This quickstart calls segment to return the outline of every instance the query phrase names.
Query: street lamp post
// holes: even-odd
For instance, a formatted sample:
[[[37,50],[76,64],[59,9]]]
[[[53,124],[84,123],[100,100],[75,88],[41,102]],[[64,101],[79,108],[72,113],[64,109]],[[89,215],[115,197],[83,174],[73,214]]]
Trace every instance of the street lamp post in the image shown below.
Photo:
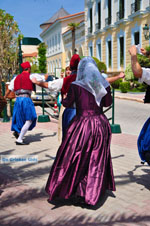
[[[143,28],[145,40],[149,40],[150,38],[150,26],[147,24],[145,24],[145,26]]]
[[[19,37],[19,71],[21,74],[22,70],[21,66],[22,62],[22,56],[21,43],[21,39]]]

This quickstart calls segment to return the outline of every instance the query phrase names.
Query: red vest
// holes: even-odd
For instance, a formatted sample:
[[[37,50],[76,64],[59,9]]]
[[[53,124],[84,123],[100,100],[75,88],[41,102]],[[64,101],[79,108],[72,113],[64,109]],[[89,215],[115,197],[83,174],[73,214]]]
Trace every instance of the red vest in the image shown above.
[[[63,85],[61,91],[61,93],[62,95],[68,93],[69,89],[71,83],[76,80],[76,77],[77,75],[75,71],[74,73],[68,76],[63,79]]]
[[[24,70],[21,74],[17,75],[16,79],[15,77],[14,86],[14,91],[21,90],[19,89],[29,90],[33,90],[33,85],[31,79],[30,81],[30,76],[29,72],[25,71]]]

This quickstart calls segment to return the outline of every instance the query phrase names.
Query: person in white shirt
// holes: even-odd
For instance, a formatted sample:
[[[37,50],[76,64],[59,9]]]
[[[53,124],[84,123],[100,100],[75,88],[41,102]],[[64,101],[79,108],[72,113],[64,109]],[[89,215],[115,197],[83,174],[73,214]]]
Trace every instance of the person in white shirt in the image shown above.
[[[146,68],[142,67],[141,66],[138,61],[137,56],[137,47],[134,45],[130,47],[129,52],[131,56],[131,65],[134,76],[140,80],[138,81],[142,83],[144,82],[149,85],[150,85],[150,68]],[[148,55],[145,49],[143,48],[141,48],[141,53],[144,55]]]
[[[147,162],[149,166],[150,164],[150,118],[148,118],[144,124],[144,125],[139,135],[137,143],[139,155],[143,163]],[[138,50],[136,46],[134,45],[130,47],[129,52],[131,56],[131,64],[133,73],[135,77],[139,79],[139,82],[145,82],[149,87],[150,83],[150,68],[146,68],[142,67],[141,66],[138,61],[137,56]],[[140,50],[143,55],[149,56],[149,55],[144,48],[141,48]],[[150,93],[148,98],[149,100],[150,98]],[[145,102],[143,103],[149,103],[147,102],[143,101]]]
[[[31,99],[31,93],[33,90],[33,85],[32,80],[34,76],[39,81],[45,81],[45,76],[42,76],[38,74],[30,74],[31,70],[31,66],[29,62],[28,61],[21,64],[23,71],[23,72],[12,79],[4,97],[6,99],[10,92],[14,91],[16,95],[16,99],[13,111],[11,130],[14,131],[13,134],[16,138],[16,145],[24,145],[28,144],[23,141],[24,136],[28,130],[32,130],[35,126],[37,117],[34,105]]]

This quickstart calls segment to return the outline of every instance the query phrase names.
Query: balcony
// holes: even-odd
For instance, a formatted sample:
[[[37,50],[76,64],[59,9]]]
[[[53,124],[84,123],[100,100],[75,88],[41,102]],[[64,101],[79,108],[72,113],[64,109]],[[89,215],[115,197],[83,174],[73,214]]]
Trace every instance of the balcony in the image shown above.
[[[120,11],[116,13],[116,20],[117,22],[122,19],[124,18],[124,11]]]
[[[111,23],[111,17],[109,17],[105,19],[105,26],[109,26]]]
[[[96,23],[95,25],[95,29],[96,31],[101,29],[101,23]]]
[[[92,27],[88,27],[88,34],[91,34],[92,32]]]
[[[135,2],[131,4],[131,14],[132,14],[138,11],[139,9],[140,11],[141,0],[139,0],[135,1]]]

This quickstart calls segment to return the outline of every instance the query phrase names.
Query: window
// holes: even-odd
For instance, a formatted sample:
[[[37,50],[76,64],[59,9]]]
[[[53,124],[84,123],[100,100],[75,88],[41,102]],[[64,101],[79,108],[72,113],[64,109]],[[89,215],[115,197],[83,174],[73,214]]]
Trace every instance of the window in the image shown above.
[[[119,3],[119,19],[125,18],[124,17],[124,0],[120,0]]]
[[[111,24],[111,7],[112,9],[111,4],[111,0],[108,0],[108,16],[109,20],[108,18],[108,24]]]
[[[140,10],[140,8],[141,0],[135,0],[135,12],[139,10]]]
[[[98,59],[101,60],[101,43],[98,43],[97,45],[97,49]]]
[[[139,38],[139,34],[140,36],[139,32],[140,31],[134,33],[134,41],[135,45],[138,45],[140,43]]]
[[[92,8],[90,8],[90,33],[92,33],[93,29],[93,20],[92,15],[93,17],[92,12]]]
[[[101,2],[98,2],[98,29],[102,28],[101,27]]]
[[[93,49],[91,45],[89,48],[90,55],[92,58],[93,54]]]
[[[50,51],[51,54],[51,39],[50,39],[49,43],[50,47],[49,45]]]
[[[111,60],[112,56],[111,47],[111,41],[108,41],[108,66],[111,67]]]
[[[123,66],[124,62],[124,37],[120,37],[120,41],[119,39],[120,43],[120,66]]]
[[[55,48],[57,51],[57,35],[55,35]]]

